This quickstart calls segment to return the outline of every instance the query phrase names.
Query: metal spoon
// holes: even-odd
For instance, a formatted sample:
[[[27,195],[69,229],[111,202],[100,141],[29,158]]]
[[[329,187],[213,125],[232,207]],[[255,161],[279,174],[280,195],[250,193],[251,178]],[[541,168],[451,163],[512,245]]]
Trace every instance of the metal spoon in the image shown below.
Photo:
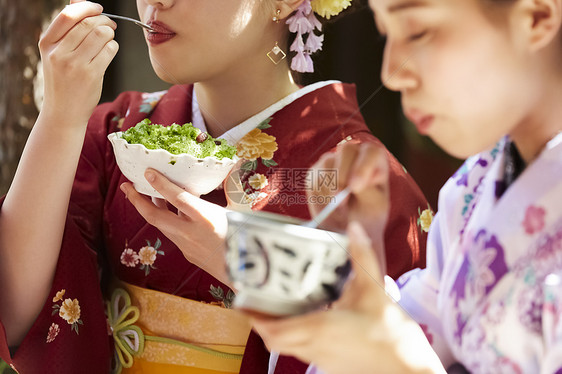
[[[347,198],[351,191],[348,186],[335,195],[334,200],[324,207],[317,216],[310,220],[302,224],[302,226],[313,228],[317,228],[320,223],[321,223]]]
[[[135,23],[135,24],[148,30],[149,31],[155,31],[152,27],[147,24],[141,22],[141,21],[128,17],[127,17],[116,15],[105,13],[101,13],[101,15],[104,15],[110,18],[116,19],[129,21]]]

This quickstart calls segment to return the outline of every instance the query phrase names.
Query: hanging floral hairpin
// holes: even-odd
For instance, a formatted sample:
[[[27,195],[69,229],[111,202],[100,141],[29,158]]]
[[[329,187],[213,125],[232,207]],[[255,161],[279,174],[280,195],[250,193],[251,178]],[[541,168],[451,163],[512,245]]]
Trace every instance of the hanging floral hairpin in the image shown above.
[[[338,14],[351,4],[351,0],[304,0],[294,14],[285,21],[289,26],[289,31],[296,34],[295,40],[290,47],[290,50],[296,53],[291,62],[291,69],[298,72],[314,72],[313,63],[310,55],[322,49],[324,37],[321,33],[322,29],[322,25],[316,17],[315,13],[327,19]]]
[[[312,0],[311,2],[312,10],[319,15],[327,19],[330,19],[330,17],[338,15],[342,11],[351,5],[351,0]]]

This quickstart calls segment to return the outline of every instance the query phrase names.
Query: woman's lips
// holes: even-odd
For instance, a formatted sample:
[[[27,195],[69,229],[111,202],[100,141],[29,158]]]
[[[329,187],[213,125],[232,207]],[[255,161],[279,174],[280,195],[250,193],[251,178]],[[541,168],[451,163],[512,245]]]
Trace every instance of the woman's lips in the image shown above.
[[[154,31],[147,32],[146,37],[147,41],[151,44],[154,45],[163,43],[173,38],[177,34],[171,30],[167,25],[162,22],[155,20],[148,21],[148,25],[152,27]]]
[[[428,133],[430,128],[434,121],[435,117],[431,115],[426,114],[418,110],[413,109],[405,111],[406,116],[415,126],[420,134],[425,135]]]

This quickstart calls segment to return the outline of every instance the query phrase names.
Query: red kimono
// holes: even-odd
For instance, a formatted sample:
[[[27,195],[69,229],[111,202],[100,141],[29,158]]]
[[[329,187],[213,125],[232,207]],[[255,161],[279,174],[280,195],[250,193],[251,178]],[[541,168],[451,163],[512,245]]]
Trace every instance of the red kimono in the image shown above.
[[[90,120],[73,188],[61,250],[51,292],[40,314],[14,355],[10,356],[3,327],[0,323],[0,356],[21,373],[108,373],[113,355],[113,341],[108,332],[104,301],[108,281],[115,277],[130,284],[208,303],[224,301],[211,288],[229,289],[205,272],[187,261],[180,250],[159,231],[145,221],[125,198],[119,187],[126,180],[117,166],[107,135],[133,126],[146,117],[159,124],[184,123],[192,121],[192,86],[174,86],[166,92],[150,94],[135,92],[122,93],[114,102],[99,105]],[[341,141],[379,142],[369,131],[360,114],[353,85],[333,83],[310,92],[275,113],[265,122],[245,136],[260,139],[261,148],[243,148],[244,138],[237,148],[249,160],[246,166],[251,175],[257,175],[248,186],[252,209],[260,209],[306,219],[310,219],[305,198],[305,186],[298,174],[310,167],[323,153],[333,150]],[[420,210],[427,209],[427,202],[419,189],[395,158],[391,157],[391,211],[385,237],[389,275],[396,277],[408,270],[425,264],[425,234],[417,225]],[[251,333],[242,362],[241,373],[267,373],[268,353],[259,337]],[[137,251],[147,245],[157,247],[158,253],[152,265],[142,265],[127,258],[128,250]],[[80,319],[71,324],[57,314],[65,297],[78,300],[80,307]],[[307,367],[292,359],[280,357],[276,373],[304,373]],[[202,198],[225,206],[226,202],[224,190],[220,188]]]

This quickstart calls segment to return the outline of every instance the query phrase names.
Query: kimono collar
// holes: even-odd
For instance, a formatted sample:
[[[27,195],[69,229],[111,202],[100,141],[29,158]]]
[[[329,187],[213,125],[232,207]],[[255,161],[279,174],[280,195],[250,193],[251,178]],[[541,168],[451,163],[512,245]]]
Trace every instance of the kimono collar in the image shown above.
[[[560,131],[550,140],[548,141],[543,150],[541,153],[552,149],[555,148],[558,144],[562,143],[562,131]]]
[[[201,130],[203,132],[207,132],[207,129],[202,115],[200,109],[197,99],[196,94],[194,88],[192,91],[192,125],[197,128]]]
[[[270,117],[283,108],[307,94],[326,86],[342,82],[335,80],[323,81],[308,85],[292,93],[241,123],[216,138],[224,138],[232,145],[237,144],[244,136]],[[192,122],[193,126],[198,128],[202,131],[206,131],[206,126],[204,122],[196,96],[194,89],[192,95]]]
[[[508,140],[504,148],[504,155],[503,178],[496,183],[496,198],[500,198],[510,185],[515,181],[525,168],[525,163],[515,145],[512,140]]]
[[[505,191],[519,176],[527,166],[522,158],[513,141],[508,139],[504,149],[504,169],[502,181],[499,181],[496,190],[496,197],[499,198]],[[539,156],[544,152],[553,148],[562,141],[562,132],[559,132],[552,138],[548,142],[544,147],[539,154]]]

